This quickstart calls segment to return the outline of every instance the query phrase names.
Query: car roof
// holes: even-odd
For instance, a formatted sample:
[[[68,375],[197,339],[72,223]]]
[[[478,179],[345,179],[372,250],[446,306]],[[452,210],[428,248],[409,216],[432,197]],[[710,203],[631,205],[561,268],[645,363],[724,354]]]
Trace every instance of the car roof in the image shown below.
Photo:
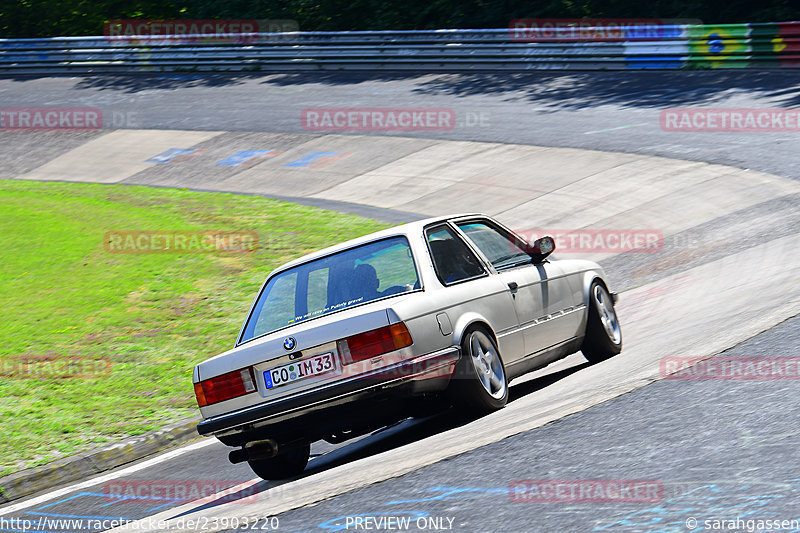
[[[408,236],[421,234],[424,227],[434,223],[463,218],[475,217],[490,218],[488,215],[477,213],[462,213],[428,218],[404,224],[369,234],[334,245],[300,257],[282,265],[273,271],[273,274],[307,262],[316,259],[363,244],[389,237],[400,236]]]

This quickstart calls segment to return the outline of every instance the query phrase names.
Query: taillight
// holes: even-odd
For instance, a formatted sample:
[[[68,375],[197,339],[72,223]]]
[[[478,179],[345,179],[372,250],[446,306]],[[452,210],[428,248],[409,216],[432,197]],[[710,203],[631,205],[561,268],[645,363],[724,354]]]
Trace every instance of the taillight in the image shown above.
[[[339,352],[344,356],[346,362],[354,362],[364,360],[409,346],[413,343],[411,336],[405,324],[402,322],[355,335],[342,340],[338,341]]]
[[[254,376],[252,367],[231,372],[202,381],[194,384],[194,387],[198,405],[202,407],[247,394],[255,391],[256,389]]]

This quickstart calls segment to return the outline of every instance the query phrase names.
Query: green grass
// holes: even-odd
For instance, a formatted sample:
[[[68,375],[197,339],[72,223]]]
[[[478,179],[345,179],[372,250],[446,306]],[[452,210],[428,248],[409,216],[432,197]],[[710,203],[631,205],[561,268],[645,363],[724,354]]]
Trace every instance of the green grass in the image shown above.
[[[269,271],[287,260],[334,243],[382,229],[387,225],[353,216],[256,197],[139,187],[0,180],[0,302],[2,306],[0,361],[0,476],[124,437],[141,434],[197,412],[190,380],[194,364],[231,347],[250,304]],[[103,246],[105,232],[122,230],[181,231],[255,231],[260,239],[257,250],[244,254],[195,253],[111,254]],[[100,370],[81,376],[45,376],[35,370],[69,357],[88,365],[95,360]],[[29,377],[20,377],[19,368],[29,369]]]

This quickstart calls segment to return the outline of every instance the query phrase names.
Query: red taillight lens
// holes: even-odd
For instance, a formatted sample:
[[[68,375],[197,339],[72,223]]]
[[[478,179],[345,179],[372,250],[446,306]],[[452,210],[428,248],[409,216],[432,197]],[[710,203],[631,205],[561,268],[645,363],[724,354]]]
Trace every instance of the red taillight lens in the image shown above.
[[[413,343],[411,336],[405,324],[401,322],[352,336],[339,341],[340,353],[349,354],[349,362],[354,362],[364,360],[409,346]]]
[[[194,387],[198,405],[202,407],[247,394],[255,391],[256,389],[254,376],[252,367],[235,371],[211,378],[194,384]]]

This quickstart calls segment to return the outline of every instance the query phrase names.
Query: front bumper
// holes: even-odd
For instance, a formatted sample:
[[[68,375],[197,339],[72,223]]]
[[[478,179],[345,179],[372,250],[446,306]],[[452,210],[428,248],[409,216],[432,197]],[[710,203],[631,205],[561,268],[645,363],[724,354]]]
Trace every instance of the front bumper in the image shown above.
[[[449,381],[453,367],[460,357],[460,347],[453,346],[442,350],[421,356],[393,365],[339,381],[308,391],[270,401],[266,401],[250,407],[204,420],[197,425],[199,435],[218,435],[245,432],[261,426],[275,424],[294,418],[309,415],[327,409],[384,395],[390,396],[406,388],[424,381],[441,380],[431,388],[444,389]]]

